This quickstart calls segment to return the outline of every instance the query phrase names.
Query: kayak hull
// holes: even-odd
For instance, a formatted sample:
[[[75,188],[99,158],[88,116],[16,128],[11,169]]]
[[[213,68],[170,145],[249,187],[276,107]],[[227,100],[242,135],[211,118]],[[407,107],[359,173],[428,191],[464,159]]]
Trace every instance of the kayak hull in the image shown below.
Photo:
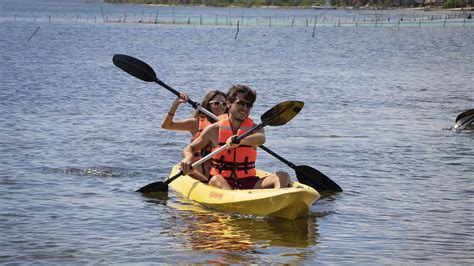
[[[260,189],[238,190],[225,190],[213,187],[185,175],[178,178],[169,184],[170,187],[184,196],[203,205],[213,209],[226,212],[283,218],[292,220],[299,217],[307,216],[310,208],[313,203],[320,198],[320,194],[312,188],[303,184],[296,182],[292,182],[291,187],[279,189]],[[172,176],[179,172],[178,164],[172,168],[170,176]],[[257,170],[257,176],[262,177],[267,176],[269,173],[263,171]]]

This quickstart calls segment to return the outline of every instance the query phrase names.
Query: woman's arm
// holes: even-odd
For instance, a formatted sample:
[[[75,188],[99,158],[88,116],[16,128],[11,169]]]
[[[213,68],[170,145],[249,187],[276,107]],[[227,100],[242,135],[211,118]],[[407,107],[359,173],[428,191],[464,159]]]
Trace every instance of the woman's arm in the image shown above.
[[[162,122],[161,127],[168,130],[187,131],[194,133],[197,129],[197,121],[195,118],[191,118],[179,121],[174,121],[174,116],[180,104],[185,102],[189,99],[187,93],[182,92],[178,98],[174,101],[170,108],[168,112],[165,116]]]

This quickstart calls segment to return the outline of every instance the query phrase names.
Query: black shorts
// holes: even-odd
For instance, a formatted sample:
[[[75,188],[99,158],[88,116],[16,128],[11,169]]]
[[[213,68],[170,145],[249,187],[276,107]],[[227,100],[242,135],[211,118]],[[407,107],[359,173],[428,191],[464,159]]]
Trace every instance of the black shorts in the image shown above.
[[[252,189],[254,188],[256,184],[260,179],[259,177],[253,176],[254,177],[249,177],[236,179],[232,178],[225,178],[225,179],[227,182],[232,188],[233,189]]]

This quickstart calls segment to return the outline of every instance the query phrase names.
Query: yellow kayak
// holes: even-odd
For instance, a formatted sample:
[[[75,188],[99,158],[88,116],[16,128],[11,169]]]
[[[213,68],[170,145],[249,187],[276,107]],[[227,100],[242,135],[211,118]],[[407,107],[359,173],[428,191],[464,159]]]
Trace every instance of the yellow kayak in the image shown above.
[[[320,198],[320,194],[312,188],[303,184],[296,182],[292,182],[291,187],[279,189],[261,189],[239,190],[225,190],[213,187],[203,183],[186,175],[178,178],[170,183],[169,186],[186,197],[208,207],[221,211],[235,213],[274,217],[282,218],[292,220],[298,217],[306,216],[312,204]],[[179,172],[179,165],[175,165],[171,172],[170,177]],[[269,173],[263,171],[257,170],[257,176],[262,177],[267,176]]]

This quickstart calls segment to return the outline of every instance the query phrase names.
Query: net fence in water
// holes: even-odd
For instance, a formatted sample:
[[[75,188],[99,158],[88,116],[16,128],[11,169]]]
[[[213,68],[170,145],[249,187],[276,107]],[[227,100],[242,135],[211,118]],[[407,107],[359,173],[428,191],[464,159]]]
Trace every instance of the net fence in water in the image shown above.
[[[457,27],[470,28],[474,28],[474,21],[472,18],[471,11],[451,12],[445,11],[423,12],[410,12],[406,13],[394,11],[346,13],[323,13],[310,17],[298,16],[300,17],[240,15],[229,16],[219,15],[211,16],[206,14],[200,15],[175,12],[171,13],[149,12],[144,11],[140,13],[114,13],[110,14],[103,12],[93,16],[82,16],[56,17],[53,15],[42,15],[24,17],[13,14],[2,18],[0,20],[7,21],[62,22],[69,22],[71,21],[93,23],[132,23],[174,25],[213,26],[225,26],[234,27],[238,25],[241,27],[249,26],[250,27],[387,27],[391,28],[412,27],[426,27],[449,28]]]

